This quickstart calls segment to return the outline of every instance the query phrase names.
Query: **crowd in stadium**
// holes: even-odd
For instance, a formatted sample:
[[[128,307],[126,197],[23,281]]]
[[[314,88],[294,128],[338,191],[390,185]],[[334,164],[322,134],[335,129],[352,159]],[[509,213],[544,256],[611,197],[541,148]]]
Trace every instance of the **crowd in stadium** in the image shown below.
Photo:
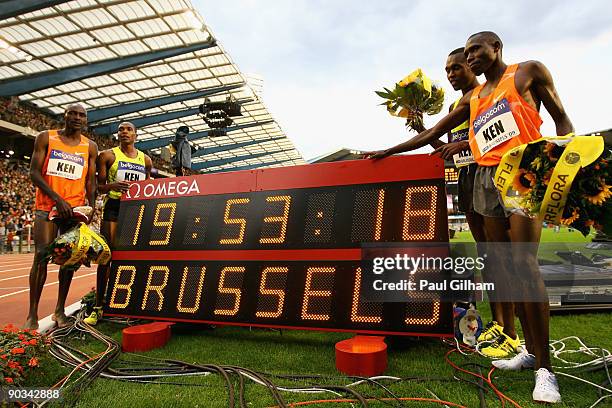
[[[34,211],[34,204],[35,190],[30,180],[27,163],[13,161],[12,163],[4,159],[0,161],[0,243],[2,247],[0,252],[13,249],[13,242],[19,238],[24,231],[27,231],[32,222]]]

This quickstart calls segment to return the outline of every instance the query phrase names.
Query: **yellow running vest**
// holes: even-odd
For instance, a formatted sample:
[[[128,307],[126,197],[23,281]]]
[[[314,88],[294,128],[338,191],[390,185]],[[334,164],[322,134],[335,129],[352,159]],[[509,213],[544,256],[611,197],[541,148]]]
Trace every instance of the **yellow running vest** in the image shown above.
[[[120,147],[114,147],[112,150],[115,156],[115,161],[109,169],[107,183],[111,184],[120,181],[138,181],[146,179],[145,160],[145,154],[141,151],[137,151],[138,153],[137,158],[131,158],[127,156],[121,151]],[[123,194],[119,191],[110,190],[107,197],[114,199],[120,199]]]
[[[450,142],[457,142],[467,140],[469,139],[469,121],[466,121],[451,130],[451,138]],[[475,162],[471,150],[466,150],[456,154],[452,156],[456,167],[461,167],[469,165]],[[453,106],[453,110],[455,109],[461,99],[461,97],[454,102]]]

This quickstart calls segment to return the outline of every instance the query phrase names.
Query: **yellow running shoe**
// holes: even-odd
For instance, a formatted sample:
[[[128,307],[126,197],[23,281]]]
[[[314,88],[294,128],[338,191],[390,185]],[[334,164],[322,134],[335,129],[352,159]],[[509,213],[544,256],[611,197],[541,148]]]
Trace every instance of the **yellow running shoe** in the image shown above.
[[[495,321],[491,321],[486,325],[484,329],[479,336],[477,340],[479,342],[489,341],[493,341],[497,339],[501,335],[503,331],[503,326],[501,326]]]
[[[493,344],[487,347],[480,350],[482,354],[488,357],[498,359],[508,357],[512,353],[518,352],[518,348],[520,345],[520,341],[518,335],[515,340],[511,338],[503,332],[501,334]]]
[[[94,307],[94,309],[87,319],[86,317],[83,321],[88,324],[94,326],[96,325],[98,321],[102,318],[103,314],[102,307]]]

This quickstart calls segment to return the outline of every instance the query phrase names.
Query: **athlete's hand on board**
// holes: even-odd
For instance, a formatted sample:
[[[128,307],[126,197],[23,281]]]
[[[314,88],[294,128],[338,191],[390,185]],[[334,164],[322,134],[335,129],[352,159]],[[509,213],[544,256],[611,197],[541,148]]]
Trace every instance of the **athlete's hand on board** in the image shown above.
[[[452,160],[453,156],[469,148],[469,143],[465,141],[457,142],[447,143],[435,149],[430,155],[439,154],[443,159],[448,160]]]
[[[111,188],[115,191],[126,192],[128,191],[130,187],[130,183],[126,181],[120,181],[112,184]]]
[[[381,159],[387,157],[390,155],[387,151],[388,150],[379,150],[377,151],[372,151],[366,152],[363,154],[363,158],[366,159],[374,159],[372,160]]]

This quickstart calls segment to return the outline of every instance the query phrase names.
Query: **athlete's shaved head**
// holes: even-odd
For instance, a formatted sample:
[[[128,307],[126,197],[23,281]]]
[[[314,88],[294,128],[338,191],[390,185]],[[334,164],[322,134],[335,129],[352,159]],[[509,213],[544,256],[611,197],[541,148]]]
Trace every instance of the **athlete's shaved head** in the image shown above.
[[[500,43],[499,44],[500,49],[503,48],[503,43],[499,36],[495,33],[491,31],[482,31],[477,33],[473,34],[468,38],[468,42],[472,39],[477,37],[483,39],[492,45],[496,42]]]
[[[499,61],[502,61],[502,50],[503,44],[498,35],[490,31],[483,31],[471,35],[468,39],[465,46],[464,55],[466,56],[467,62],[471,70],[477,75],[483,74],[488,69]]]
[[[450,52],[447,58],[445,68],[447,78],[451,84],[454,90],[467,90],[473,88],[477,82],[475,76],[471,71],[467,63],[466,57],[464,53],[464,48],[460,47]]]
[[[137,130],[136,126],[131,122],[127,121],[126,122],[122,122],[119,126],[119,129],[121,129],[121,127],[131,126],[133,129],[135,133]]]
[[[121,122],[118,128],[117,137],[122,145],[126,145],[135,143],[137,136],[136,126],[131,122]]]
[[[464,55],[464,47],[459,47],[449,53],[448,56],[451,56],[459,54]]]
[[[65,126],[66,130],[73,132],[79,132],[87,126],[87,112],[84,106],[80,103],[76,103],[70,105],[66,107],[64,114],[64,118]]]

